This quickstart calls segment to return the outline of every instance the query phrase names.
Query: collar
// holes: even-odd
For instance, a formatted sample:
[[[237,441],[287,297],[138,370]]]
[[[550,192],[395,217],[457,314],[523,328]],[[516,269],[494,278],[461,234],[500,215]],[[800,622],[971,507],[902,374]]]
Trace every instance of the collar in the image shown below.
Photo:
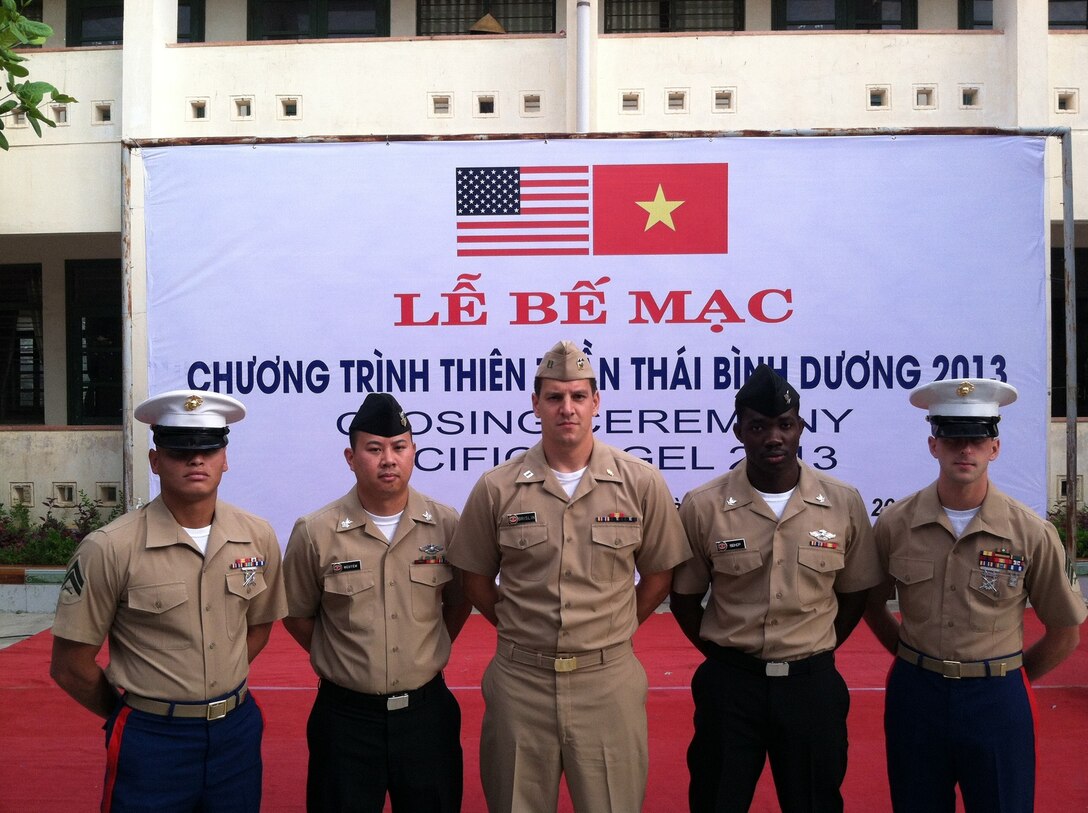
[[[538,443],[528,451],[517,468],[516,484],[542,483],[546,491],[566,501],[568,500],[566,493],[558,483],[544,455],[542,444]],[[600,482],[611,482],[622,483],[624,479],[612,447],[594,438],[594,443],[590,458],[578,490],[580,492],[590,489]]]
[[[994,486],[992,481],[988,481],[987,493],[977,513],[965,529],[961,539],[973,533],[982,532],[1002,539],[1011,539],[1006,529],[1010,527],[1008,505],[1003,496]],[[939,524],[955,536],[947,517],[944,506],[940,502],[937,491],[937,484],[936,480],[919,493],[918,500],[911,521],[911,529],[933,524]]]
[[[353,486],[336,504],[336,521],[335,532],[340,533],[362,527],[369,533],[370,518],[360,502],[356,490]],[[437,519],[426,498],[409,485],[407,502],[402,512],[402,525],[398,527],[398,537],[402,528],[406,529],[411,526],[403,525],[405,516],[415,524],[436,525]],[[383,540],[385,536],[379,534]]]
[[[145,508],[147,525],[145,547],[149,549],[169,546],[176,544],[183,544],[197,550],[195,545],[172,515],[160,496],[151,501]],[[233,512],[226,509],[228,505],[218,500],[204,557],[208,558],[226,542],[249,544],[253,542],[249,534],[235,519]]]
[[[808,506],[819,508],[832,508],[834,504],[826,489],[814,471],[806,464],[799,460],[800,474],[793,494],[780,520],[759,496],[747,477],[747,460],[740,462],[726,482],[727,486],[722,506],[726,512],[750,505],[752,511],[776,522],[784,521]]]

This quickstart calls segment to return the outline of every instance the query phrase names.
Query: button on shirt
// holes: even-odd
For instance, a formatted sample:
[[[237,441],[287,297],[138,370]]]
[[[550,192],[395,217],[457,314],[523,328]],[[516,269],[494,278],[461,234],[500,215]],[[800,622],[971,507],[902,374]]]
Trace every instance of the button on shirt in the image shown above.
[[[442,616],[443,601],[461,601],[461,586],[453,567],[445,561],[447,544],[457,524],[457,511],[409,488],[408,500],[394,536],[390,543],[367,515],[353,487],[344,497],[296,521],[286,550],[284,564],[290,617],[316,617],[311,647],[311,662],[318,675],[346,688],[367,694],[389,694],[415,689],[427,683],[444,668],[450,656],[451,642]],[[439,553],[424,552],[431,545]]]
[[[872,539],[872,531],[862,498],[855,488],[801,464],[800,478],[780,520],[750,485],[744,461],[734,469],[687,494],[679,511],[694,555],[674,573],[674,592],[702,596],[710,586],[712,595],[702,619],[700,637],[716,644],[737,649],[765,660],[796,660],[836,647],[833,623],[838,609],[835,592],[848,593],[869,589],[883,580]]]
[[[109,664],[105,672],[110,683],[142,696],[181,702],[201,702],[224,694],[239,685],[248,676],[247,627],[272,622],[286,614],[278,541],[268,522],[218,500],[204,556],[158,497],[143,508],[128,513],[82,540],[69,568],[77,568],[84,584],[78,593],[66,585],[61,594],[53,630],[55,636],[97,646],[109,637]]]
[[[524,454],[487,472],[477,483],[467,501],[450,550],[450,560],[464,570],[490,577],[499,574],[499,601],[496,606],[498,636],[543,653],[576,652],[604,648],[629,640],[638,626],[634,590],[635,571],[651,573],[669,570],[689,556],[674,501],[659,471],[640,459],[595,440],[588,466],[574,494],[570,499],[549,467],[539,443]]]
[[[991,483],[981,507],[957,541],[939,500],[935,483],[883,510],[875,528],[876,546],[882,564],[896,581],[902,618],[899,638],[910,647],[937,659],[965,661],[985,660],[1019,652],[1023,645],[1023,614],[1028,599],[1043,624],[1061,627],[1078,625],[1087,617],[1084,599],[1072,584],[1065,567],[1066,555],[1055,530],[1026,506],[1001,493]],[[992,567],[995,561],[1004,567]]]

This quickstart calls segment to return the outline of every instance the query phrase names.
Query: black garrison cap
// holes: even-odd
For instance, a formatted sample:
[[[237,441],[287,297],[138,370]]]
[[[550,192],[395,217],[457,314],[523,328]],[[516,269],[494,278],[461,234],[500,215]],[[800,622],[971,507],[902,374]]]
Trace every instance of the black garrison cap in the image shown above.
[[[386,393],[370,393],[359,408],[349,427],[349,432],[359,431],[383,437],[393,437],[412,431],[410,423],[400,404],[393,395]]]
[[[765,364],[759,364],[748,380],[738,391],[735,398],[735,406],[738,411],[744,406],[766,416],[775,417],[795,408],[799,408],[799,394],[789,382]]]

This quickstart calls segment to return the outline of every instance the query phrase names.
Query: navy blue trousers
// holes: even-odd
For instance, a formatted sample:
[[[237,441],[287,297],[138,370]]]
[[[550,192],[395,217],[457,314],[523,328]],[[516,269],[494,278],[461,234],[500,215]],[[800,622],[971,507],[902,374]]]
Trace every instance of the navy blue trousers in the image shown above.
[[[126,813],[130,811],[153,811],[159,813],[259,813],[262,787],[262,763],[260,749],[264,720],[251,692],[242,704],[221,719],[212,721],[164,717],[142,712],[122,704],[105,723],[107,760],[102,803],[102,813]]]
[[[885,712],[885,727],[889,783],[895,813],[951,813],[955,808],[955,785],[959,785],[966,813],[1029,813],[1033,810],[1035,779],[1035,737],[1031,690],[1021,668],[1001,677],[949,679],[896,658],[888,677]]]

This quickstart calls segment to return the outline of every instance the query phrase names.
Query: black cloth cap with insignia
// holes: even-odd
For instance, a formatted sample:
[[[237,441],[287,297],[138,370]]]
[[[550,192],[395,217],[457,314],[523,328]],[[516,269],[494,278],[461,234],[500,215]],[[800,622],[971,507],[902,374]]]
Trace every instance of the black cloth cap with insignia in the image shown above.
[[[738,391],[735,398],[736,410],[746,407],[768,417],[775,417],[795,408],[799,408],[799,394],[790,383],[766,364],[759,364],[745,384]]]
[[[384,437],[394,437],[412,431],[410,423],[400,404],[393,395],[386,393],[370,393],[366,398],[358,410],[349,427],[349,432],[361,432]]]

